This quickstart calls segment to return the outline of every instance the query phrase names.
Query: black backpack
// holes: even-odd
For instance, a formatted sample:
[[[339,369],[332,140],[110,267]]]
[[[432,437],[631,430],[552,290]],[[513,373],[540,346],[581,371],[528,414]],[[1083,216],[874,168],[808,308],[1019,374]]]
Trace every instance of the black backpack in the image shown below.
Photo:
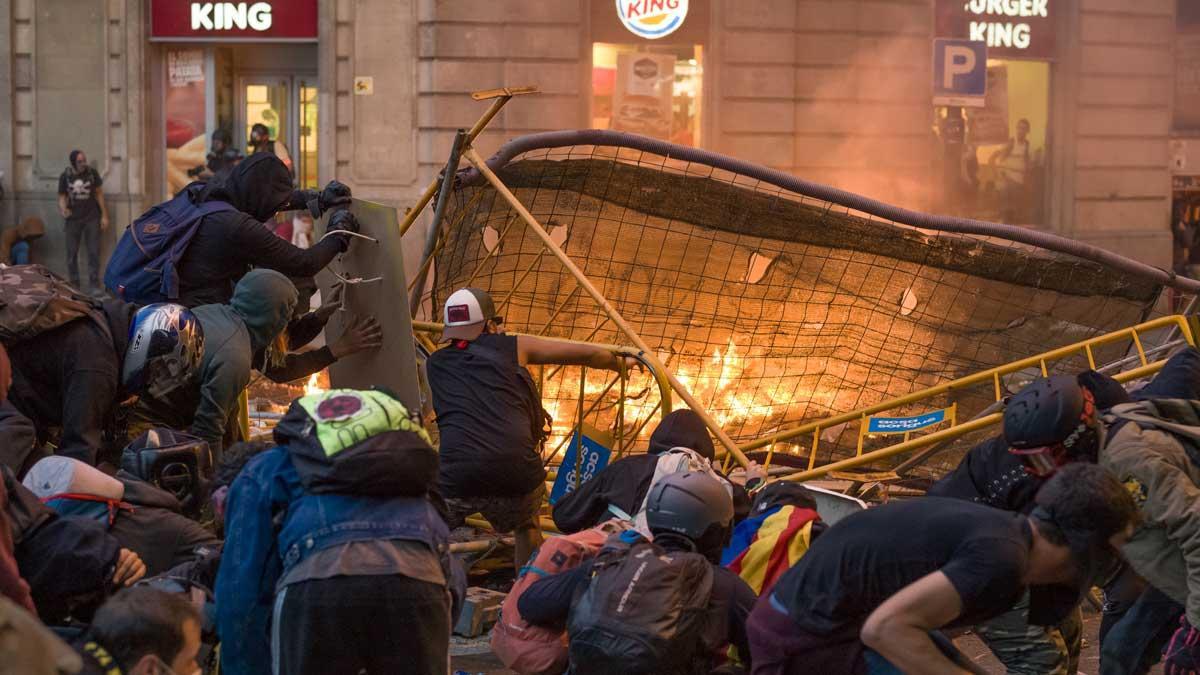
[[[632,531],[612,536],[595,558],[588,587],[573,604],[568,623],[571,672],[577,675],[630,675],[695,672],[698,661],[707,662],[709,655],[704,652],[704,634],[713,581],[712,564],[699,553],[668,552]]]

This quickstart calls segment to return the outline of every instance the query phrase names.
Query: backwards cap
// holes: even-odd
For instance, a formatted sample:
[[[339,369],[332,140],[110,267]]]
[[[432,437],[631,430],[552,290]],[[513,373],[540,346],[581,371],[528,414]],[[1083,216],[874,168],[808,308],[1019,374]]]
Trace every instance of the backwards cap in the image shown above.
[[[487,320],[495,318],[496,314],[495,305],[489,294],[477,288],[463,288],[453,293],[446,301],[443,312],[443,340],[463,340],[470,341],[476,339],[483,331]]]

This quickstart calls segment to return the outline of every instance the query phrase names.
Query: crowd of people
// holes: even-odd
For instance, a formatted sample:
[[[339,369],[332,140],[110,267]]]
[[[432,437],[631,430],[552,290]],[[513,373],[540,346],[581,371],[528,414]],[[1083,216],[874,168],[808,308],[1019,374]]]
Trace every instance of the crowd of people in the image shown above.
[[[1200,350],[1176,353],[1150,383],[1132,392],[1096,371],[1037,379],[1006,401],[1002,433],[972,448],[925,496],[893,501],[826,523],[814,495],[800,484],[769,479],[756,464],[725,474],[705,422],[686,408],[665,415],[650,435],[648,452],[621,458],[554,503],[548,515],[560,534],[544,539],[548,422],[530,365],[580,365],[626,373],[637,361],[598,347],[508,333],[492,297],[476,287],[453,292],[443,306],[443,345],[425,363],[439,437],[435,448],[423,418],[388,390],[332,389],[293,400],[268,442],[247,440],[238,419],[253,370],[281,383],[302,378],[383,341],[378,324],[364,316],[325,348],[303,351],[342,306],[340,293],[310,304],[298,289],[352,244],[358,229],[348,187],[333,181],[320,192],[293,190],[288,168],[265,151],[194,183],[129,226],[104,276],[110,295],[101,301],[36,264],[0,269],[0,672],[164,675],[227,674],[447,673],[451,631],[466,598],[464,561],[451,552],[451,532],[477,513],[513,542],[516,579],[491,638],[495,654],[521,675],[613,673],[982,673],[952,642],[962,629],[973,628],[1010,672],[1068,674],[1079,664],[1081,605],[1096,586],[1105,591],[1101,673],[1144,673],[1161,658],[1172,675],[1200,668]],[[301,209],[328,217],[325,237],[299,249],[267,228],[275,212]]]

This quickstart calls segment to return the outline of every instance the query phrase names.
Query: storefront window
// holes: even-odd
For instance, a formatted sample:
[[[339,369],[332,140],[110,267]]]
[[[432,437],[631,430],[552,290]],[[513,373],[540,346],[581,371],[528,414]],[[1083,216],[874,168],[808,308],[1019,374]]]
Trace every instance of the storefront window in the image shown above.
[[[936,131],[942,147],[944,210],[976,218],[1016,224],[1041,224],[1045,223],[1046,153],[1050,112],[1050,64],[1042,61],[988,59],[986,106],[981,108],[938,108]]]
[[[701,112],[703,70],[703,47],[699,45],[655,44],[619,44],[593,43],[592,98],[592,128],[626,131],[691,146],[700,146]]]
[[[299,83],[300,119],[297,176],[298,183],[301,188],[316,188],[318,183],[317,172],[317,153],[318,149],[317,130],[317,113],[318,109],[317,102],[318,90],[315,84],[310,84],[302,81]]]
[[[199,176],[205,167],[207,147],[206,130],[207,99],[205,50],[199,49],[171,49],[166,52],[165,127],[166,197],[172,196]]]
[[[277,146],[286,142],[290,128],[288,113],[289,84],[286,80],[274,81],[270,80],[254,81],[247,80],[245,87],[245,137],[247,141],[246,154],[252,154],[255,149],[250,143],[253,126],[257,124],[265,125],[268,131],[269,137]]]

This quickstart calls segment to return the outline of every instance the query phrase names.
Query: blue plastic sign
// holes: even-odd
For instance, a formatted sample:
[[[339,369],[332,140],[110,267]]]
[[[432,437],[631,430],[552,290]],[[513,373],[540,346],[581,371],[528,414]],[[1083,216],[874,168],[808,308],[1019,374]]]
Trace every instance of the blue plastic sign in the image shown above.
[[[579,433],[575,433],[572,437],[554,483],[548,503],[552,505],[575,489],[575,479],[576,459],[579,449]],[[581,484],[585,483],[608,464],[611,454],[611,450],[589,436],[583,435],[584,454],[580,467]]]
[[[984,107],[987,81],[987,42],[961,39],[935,38],[933,52],[933,105],[979,107]]]
[[[946,409],[911,417],[875,417],[869,418],[867,434],[890,434],[905,433],[936,425],[946,420]]]

